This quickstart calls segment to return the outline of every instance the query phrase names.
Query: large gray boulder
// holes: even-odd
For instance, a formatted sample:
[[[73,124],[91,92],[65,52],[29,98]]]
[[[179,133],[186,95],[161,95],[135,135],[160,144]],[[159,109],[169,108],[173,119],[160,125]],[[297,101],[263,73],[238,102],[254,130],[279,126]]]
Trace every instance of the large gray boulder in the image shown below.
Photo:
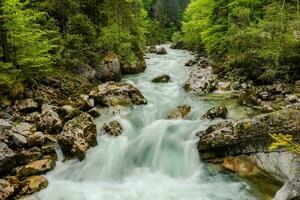
[[[89,148],[97,145],[96,132],[96,126],[93,121],[93,119],[90,115],[86,113],[82,113],[82,114],[67,122],[64,127],[62,132],[58,137],[58,142],[62,150],[62,151],[66,158],[73,158],[75,157],[79,159],[79,160],[83,160],[87,151]]]
[[[110,81],[120,81],[122,76],[121,70],[121,66],[120,61],[117,55],[113,53],[108,53],[101,62],[100,65],[95,68],[96,71],[95,78],[103,82]]]
[[[206,66],[208,67],[204,68],[197,64],[194,64],[190,69],[190,74],[189,78],[186,83],[184,87],[186,91],[199,95],[207,94],[208,93],[212,91],[216,88],[217,84],[216,76],[214,74],[211,66]]]
[[[105,83],[100,85],[95,89],[90,92],[89,96],[94,99],[96,103],[102,106],[115,106],[119,105],[124,106],[128,106],[145,104],[148,102],[147,101],[142,94],[138,89],[131,85],[126,83],[107,82]]]
[[[202,159],[207,160],[229,156],[234,156],[257,153],[263,152],[266,153],[274,151],[269,148],[272,142],[271,134],[288,134],[293,136],[296,140],[299,139],[300,125],[299,121],[300,117],[300,105],[296,105],[287,107],[283,110],[267,114],[257,116],[252,119],[233,121],[226,121],[211,126],[204,131],[198,133],[199,136],[198,149]]]

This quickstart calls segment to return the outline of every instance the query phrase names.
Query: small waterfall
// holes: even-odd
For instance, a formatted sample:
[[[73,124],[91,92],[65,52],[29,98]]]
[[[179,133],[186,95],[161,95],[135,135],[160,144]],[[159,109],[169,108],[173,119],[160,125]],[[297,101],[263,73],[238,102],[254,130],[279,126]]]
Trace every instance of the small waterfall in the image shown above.
[[[235,178],[234,175],[217,173],[200,161],[196,146],[197,141],[196,132],[209,126],[212,122],[207,120],[203,120],[199,117],[210,107],[220,102],[224,103],[224,99],[196,97],[186,93],[182,88],[188,76],[188,68],[183,66],[192,56],[189,52],[171,49],[165,45],[168,55],[148,55],[147,65],[148,67],[145,73],[125,77],[123,81],[133,84],[140,89],[148,100],[149,104],[126,109],[116,116],[105,114],[96,120],[99,131],[98,146],[89,151],[84,161],[80,162],[73,160],[65,162],[58,160],[56,169],[47,175],[50,183],[49,187],[36,195],[41,200],[166,200],[249,200],[256,199],[249,192],[249,186],[244,182]],[[104,121],[117,120],[122,124],[124,131],[121,136],[114,138],[101,134],[101,127]],[[192,107],[192,111],[185,120],[166,120],[166,114],[177,106],[188,103]],[[152,78],[166,73],[171,76],[172,82],[164,84],[156,84],[151,82]],[[230,110],[232,116],[241,117],[245,111],[241,107]],[[227,102],[229,109],[235,102]]]

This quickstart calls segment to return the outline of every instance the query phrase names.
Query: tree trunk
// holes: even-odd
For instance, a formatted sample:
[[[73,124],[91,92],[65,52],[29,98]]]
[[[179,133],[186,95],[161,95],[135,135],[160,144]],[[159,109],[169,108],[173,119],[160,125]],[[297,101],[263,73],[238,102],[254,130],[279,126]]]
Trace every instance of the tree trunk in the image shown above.
[[[7,35],[7,31],[5,27],[5,23],[3,13],[3,9],[2,0],[0,0],[0,41],[3,53],[3,61],[6,62],[10,62],[9,48],[8,46]]]

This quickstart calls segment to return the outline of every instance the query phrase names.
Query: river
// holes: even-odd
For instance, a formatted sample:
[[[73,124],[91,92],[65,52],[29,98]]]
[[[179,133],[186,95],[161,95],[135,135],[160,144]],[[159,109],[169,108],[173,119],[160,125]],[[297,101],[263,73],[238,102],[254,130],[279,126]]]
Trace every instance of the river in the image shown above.
[[[201,115],[208,109],[223,102],[228,108],[231,118],[241,118],[246,117],[249,110],[240,106],[226,94],[214,94],[200,97],[188,94],[184,91],[183,86],[188,77],[189,69],[183,65],[193,57],[189,52],[181,50],[171,50],[168,45],[164,45],[168,51],[168,55],[161,55],[151,54],[147,55],[147,68],[145,73],[127,76],[122,80],[134,85],[141,90],[148,101],[147,105],[123,109],[114,116],[110,111],[96,119],[98,130],[98,146],[89,151],[84,161],[80,162],[74,160],[63,162],[61,152],[58,152],[59,156],[55,170],[47,174],[49,182],[48,188],[37,194],[38,199],[45,200],[242,200],[263,199],[262,195],[256,187],[248,181],[240,178],[236,175],[219,171],[217,167],[201,162],[196,147],[197,140],[196,133],[219,121],[202,120]],[[121,136],[114,138],[102,134],[101,127],[103,123],[112,120],[118,120],[125,130]],[[183,120],[166,120],[166,114],[178,106],[185,104],[191,105],[193,111]],[[167,73],[173,80],[169,83],[154,84],[150,81],[155,77]]]

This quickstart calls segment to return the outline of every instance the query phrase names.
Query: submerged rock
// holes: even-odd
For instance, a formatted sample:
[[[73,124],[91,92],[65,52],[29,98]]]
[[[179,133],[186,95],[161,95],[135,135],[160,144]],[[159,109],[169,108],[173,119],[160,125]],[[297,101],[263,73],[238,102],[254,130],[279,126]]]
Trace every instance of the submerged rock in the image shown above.
[[[158,47],[156,52],[158,55],[162,55],[167,54],[167,51],[164,47],[160,47],[159,49]]]
[[[189,105],[181,105],[183,106],[178,106],[175,110],[168,114],[167,117],[169,119],[181,119],[185,117],[191,110],[191,106]]]
[[[201,95],[206,94],[214,90],[215,89],[217,84],[216,77],[213,73],[212,68],[213,67],[208,66],[207,68],[203,68],[198,65],[194,65],[193,67],[192,65],[190,72],[190,76],[184,87],[186,91],[194,93],[198,95]]]
[[[221,118],[226,119],[227,115],[228,115],[228,111],[226,107],[222,105],[222,106],[215,107],[208,110],[202,117],[203,118],[210,119],[212,120],[217,118]]]
[[[242,176],[256,176],[262,173],[258,167],[247,157],[246,156],[242,156],[240,157],[228,157],[224,158],[222,165],[224,167]]]
[[[103,128],[106,134],[108,134],[115,137],[121,135],[121,134],[123,130],[122,126],[121,125],[118,121],[111,121],[113,122],[105,123],[103,127]]]
[[[227,121],[211,126],[206,130],[199,133],[200,139],[198,145],[198,149],[202,159],[207,160],[216,158],[220,158],[228,156],[234,156],[253,153],[265,152],[269,152],[273,151],[268,147],[271,145],[272,141],[270,134],[288,134],[294,136],[296,140],[299,137],[300,125],[299,121],[300,117],[300,105],[295,105],[276,112],[257,116],[252,119],[233,121]]]
[[[142,94],[138,89],[131,85],[126,83],[106,82],[106,83],[99,85],[96,89],[91,91],[89,95],[90,97],[94,99],[96,103],[102,106],[118,106],[116,105],[127,106],[138,105],[147,103],[147,101]]]
[[[61,134],[60,134],[58,138],[58,142],[62,150],[62,151],[66,158],[71,158],[76,157],[80,160],[83,160],[87,151],[89,148],[97,145],[96,132],[96,126],[93,121],[93,119],[90,115],[86,113],[82,113],[82,114],[66,123]]]
[[[29,195],[37,192],[47,187],[48,185],[48,181],[45,177],[41,176],[32,176],[28,178],[22,181],[21,180],[20,186],[20,190],[19,194],[22,195]]]
[[[171,77],[169,75],[165,74],[161,75],[153,79],[152,82],[157,83],[168,83],[170,81]]]

